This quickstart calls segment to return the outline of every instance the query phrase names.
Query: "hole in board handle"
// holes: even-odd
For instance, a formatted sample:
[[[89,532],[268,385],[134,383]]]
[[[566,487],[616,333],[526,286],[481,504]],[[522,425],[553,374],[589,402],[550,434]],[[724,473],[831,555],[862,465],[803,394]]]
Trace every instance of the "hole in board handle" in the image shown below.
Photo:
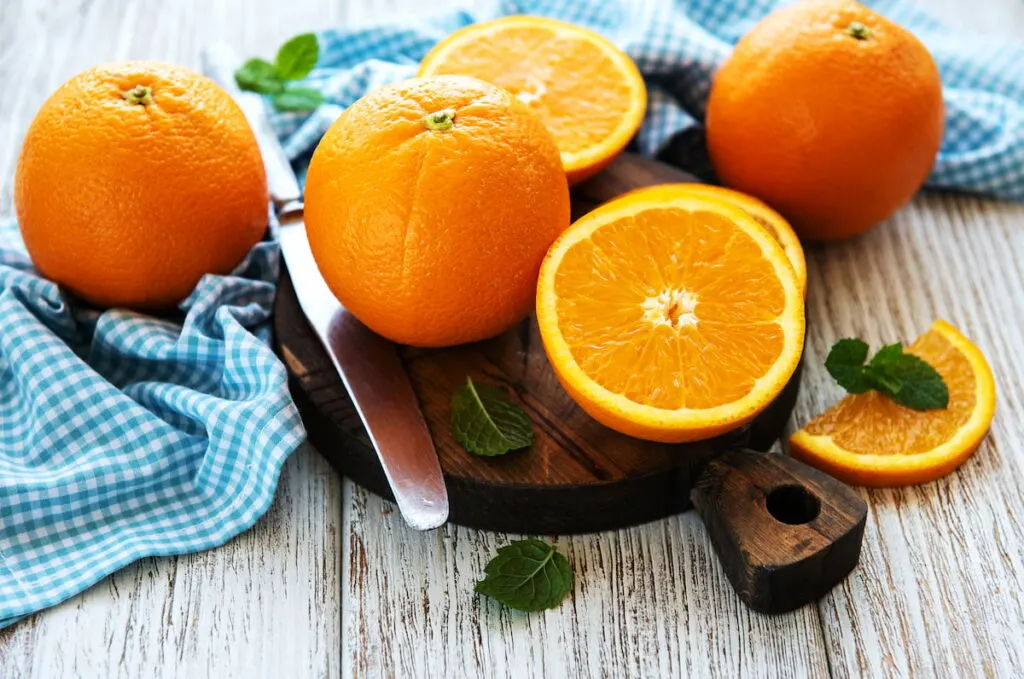
[[[776,520],[789,525],[798,525],[807,523],[815,519],[820,514],[821,504],[817,497],[802,486],[794,485],[785,485],[773,489],[766,495],[766,507],[768,511]]]

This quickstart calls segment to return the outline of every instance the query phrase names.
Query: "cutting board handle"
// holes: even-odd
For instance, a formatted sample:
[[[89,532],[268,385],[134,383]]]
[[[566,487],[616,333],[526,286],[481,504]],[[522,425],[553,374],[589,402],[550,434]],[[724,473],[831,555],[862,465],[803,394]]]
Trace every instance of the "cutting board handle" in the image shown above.
[[[691,492],[691,500],[702,519],[721,562],[734,588],[746,604],[759,612],[778,613],[792,610],[821,597],[846,577],[858,562],[867,513],[866,504],[857,492],[837,480],[790,457],[734,448],[709,461]]]

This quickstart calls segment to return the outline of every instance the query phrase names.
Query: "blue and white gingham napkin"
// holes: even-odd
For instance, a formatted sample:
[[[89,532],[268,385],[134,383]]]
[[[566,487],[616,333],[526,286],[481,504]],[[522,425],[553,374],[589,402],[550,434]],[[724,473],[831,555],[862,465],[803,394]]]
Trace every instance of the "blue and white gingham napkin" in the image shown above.
[[[430,19],[403,20],[377,26],[331,30],[321,33],[321,59],[306,82],[326,92],[328,103],[310,116],[283,114],[275,116],[275,125],[289,155],[301,166],[321,136],[342,109],[376,86],[414,75],[419,60],[438,41],[462,26],[508,14],[544,15],[589,27],[612,39],[637,61],[649,88],[649,112],[633,147],[646,155],[657,155],[708,178],[710,174],[701,129],[711,77],[737,40],[770,11],[788,1],[767,0],[501,0],[472,13],[453,12]],[[929,48],[941,69],[947,113],[944,141],[928,185],[983,193],[1024,201],[1024,44],[945,27],[909,0],[866,0],[866,4],[914,32]]]
[[[279,261],[276,243],[259,243],[232,276],[205,276],[182,306],[183,320],[170,321],[121,310],[98,313],[70,303],[54,284],[37,276],[22,248],[15,223],[0,221],[0,627],[70,597],[134,560],[147,556],[188,553],[219,545],[251,526],[271,503],[282,463],[304,438],[302,423],[288,393],[286,371],[267,343]]]

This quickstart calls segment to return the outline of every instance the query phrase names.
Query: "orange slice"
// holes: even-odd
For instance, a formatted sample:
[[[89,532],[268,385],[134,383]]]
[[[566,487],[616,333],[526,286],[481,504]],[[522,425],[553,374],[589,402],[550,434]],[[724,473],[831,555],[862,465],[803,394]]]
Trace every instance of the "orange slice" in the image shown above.
[[[602,36],[581,27],[547,18],[531,16],[511,16],[472,25],[455,32],[432,49],[420,64],[419,75],[458,74],[473,76],[502,87],[527,104],[540,116],[556,140],[569,182],[576,183],[594,174],[609,164],[624,148],[639,128],[646,110],[646,90],[640,72],[628,55]]]
[[[757,198],[733,189],[705,184],[691,183],[672,183],[640,188],[629,192],[623,196],[640,197],[644,200],[651,200],[672,196],[679,192],[717,197],[744,209],[756,221],[773,235],[782,247],[797,276],[799,286],[802,293],[806,294],[807,269],[804,252],[798,237],[788,221],[766,204]]]
[[[949,323],[940,320],[906,349],[935,367],[947,385],[950,399],[946,410],[914,411],[898,405],[875,391],[847,396],[792,435],[789,441],[790,454],[849,483],[867,486],[898,486],[928,482],[946,475],[963,463],[979,445],[992,421],[996,398],[992,372],[981,351]]]
[[[681,193],[653,200],[617,199],[578,219],[554,244],[542,265],[538,284],[537,317],[541,336],[551,365],[568,393],[596,420],[627,435],[655,441],[680,442],[709,438],[749,422],[777,396],[794,372],[801,354],[804,331],[803,299],[794,272],[778,242],[743,210],[715,197]]]

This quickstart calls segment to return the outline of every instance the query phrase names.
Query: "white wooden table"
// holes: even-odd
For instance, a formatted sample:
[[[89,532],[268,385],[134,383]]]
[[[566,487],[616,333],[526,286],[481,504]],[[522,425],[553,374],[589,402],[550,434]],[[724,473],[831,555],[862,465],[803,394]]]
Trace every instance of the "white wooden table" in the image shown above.
[[[557,539],[578,574],[575,590],[562,607],[542,614],[523,615],[473,595],[472,586],[494,550],[512,537],[450,526],[425,535],[408,530],[389,504],[337,476],[313,450],[303,448],[286,465],[274,506],[255,528],[218,550],[176,558],[146,559],[102,582],[84,594],[0,633],[0,678],[123,677],[548,676],[1024,676],[1024,233],[1024,207],[964,196],[925,195],[862,240],[808,250],[810,284],[808,364],[793,424],[801,424],[839,398],[821,366],[828,347],[837,338],[856,334],[873,343],[917,336],[936,316],[949,319],[982,347],[996,372],[1000,400],[991,435],[963,469],[936,483],[899,490],[862,491],[871,508],[860,565],[842,585],[819,602],[787,615],[767,617],[747,611],[730,587],[693,512],[628,530]],[[12,214],[11,185],[20,139],[39,105],[64,80],[94,62],[130,58],[163,59],[197,67],[200,47],[224,39],[245,55],[270,55],[283,40],[305,30],[439,8],[448,1],[378,0],[0,0],[0,214]],[[962,3],[957,0],[929,0],[928,5],[948,21],[964,28],[1024,39],[1024,4],[1017,0]]]

